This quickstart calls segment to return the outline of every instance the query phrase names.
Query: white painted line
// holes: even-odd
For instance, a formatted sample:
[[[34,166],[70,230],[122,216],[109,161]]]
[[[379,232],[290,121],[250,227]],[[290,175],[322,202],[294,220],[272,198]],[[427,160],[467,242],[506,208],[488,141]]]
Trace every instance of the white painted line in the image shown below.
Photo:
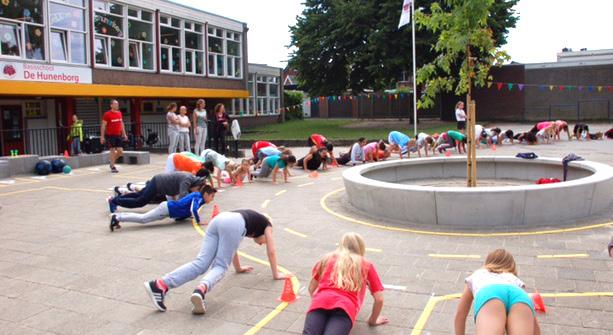
[[[31,179],[42,180],[46,180],[47,178],[47,176],[34,176],[30,178],[33,178]]]
[[[277,196],[279,196],[285,193],[286,192],[288,191],[286,190],[282,190],[278,192],[274,195]]]
[[[369,247],[365,248],[366,251],[376,252],[380,253],[384,251],[382,249],[374,248],[367,248]]]
[[[261,205],[262,208],[265,209],[267,208],[270,202],[270,199],[266,199]]]
[[[89,168],[86,170],[91,171],[97,172],[100,171],[100,168]]]
[[[383,287],[386,289],[391,290],[404,291],[408,288],[406,286],[394,285],[383,284]]]
[[[16,180],[10,179],[8,180],[0,180],[0,183],[4,184],[11,185],[16,183]]]
[[[302,187],[312,185],[315,183],[313,182],[309,182],[311,183],[307,183],[298,185],[298,187]]]

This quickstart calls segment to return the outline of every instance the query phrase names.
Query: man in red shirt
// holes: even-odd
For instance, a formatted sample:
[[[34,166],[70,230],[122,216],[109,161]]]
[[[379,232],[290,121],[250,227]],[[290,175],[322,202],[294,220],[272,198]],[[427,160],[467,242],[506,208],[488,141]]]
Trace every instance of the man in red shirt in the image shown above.
[[[127,137],[121,111],[119,109],[119,104],[117,100],[112,100],[110,107],[112,108],[103,115],[101,127],[101,138],[100,140],[102,145],[108,142],[109,151],[110,167],[112,173],[117,173],[118,171],[115,166],[116,160],[123,155],[123,140],[127,140]]]

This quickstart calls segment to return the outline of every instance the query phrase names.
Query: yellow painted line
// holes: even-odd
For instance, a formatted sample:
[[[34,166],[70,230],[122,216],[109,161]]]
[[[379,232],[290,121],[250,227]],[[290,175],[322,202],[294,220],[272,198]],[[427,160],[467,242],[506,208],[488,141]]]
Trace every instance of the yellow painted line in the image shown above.
[[[282,190],[280,191],[275,194],[275,196],[279,196],[287,192],[287,190]]]
[[[17,178],[12,178],[19,181],[23,181],[29,183],[38,183],[42,181],[43,179],[24,178],[15,177]],[[19,184],[17,185],[21,185],[23,184]],[[15,185],[14,183],[13,185]]]
[[[41,188],[30,189],[15,191],[3,193],[0,193],[0,197],[2,197],[19,194],[24,193],[32,192],[36,191],[40,191],[46,189],[46,187],[39,187]]]
[[[375,252],[379,253],[382,253],[383,251],[382,249],[374,248],[368,248],[368,247],[364,249],[367,251]]]
[[[537,231],[488,233],[473,233],[451,232],[446,232],[422,230],[376,224],[361,220],[358,220],[336,212],[329,208],[326,202],[328,198],[344,190],[344,188],[340,188],[324,195],[320,200],[320,205],[326,212],[343,220],[369,227],[391,231],[395,231],[425,235],[442,236],[471,237],[499,237],[522,236],[527,236],[551,234],[565,233],[574,232],[606,227],[613,225],[613,222],[609,222],[600,224],[596,224],[578,227],[554,229],[550,230]]]
[[[69,191],[67,192],[73,191],[77,191],[97,193],[109,193],[109,191],[105,190],[94,189],[80,188],[68,188],[53,186],[46,186],[44,187],[15,191],[12,192],[0,193],[0,197],[1,197],[18,194],[39,191],[48,190]]]
[[[411,335],[420,335],[422,332],[427,322],[435,307],[439,302],[449,300],[461,298],[461,293],[442,296],[433,296],[429,299],[411,333]],[[544,298],[561,298],[584,297],[613,297],[613,292],[579,292],[577,293],[539,293]]]
[[[567,258],[585,258],[589,257],[589,254],[584,253],[581,253],[577,254],[568,254],[548,255],[538,255],[537,258],[540,259],[548,259]]]
[[[479,255],[469,255],[449,254],[430,254],[427,256],[434,258],[441,258],[460,259],[479,259],[482,257]]]
[[[289,228],[284,228],[284,232],[285,231],[289,233],[300,237],[305,238],[308,236],[304,234],[303,234]]]
[[[290,305],[286,302],[282,302],[276,306],[274,310],[272,311],[261,320],[243,335],[251,335],[255,334],[265,326],[271,321],[286,308]],[[237,250],[237,254],[242,257],[250,260],[261,265],[270,266],[269,262],[247,254]],[[294,292],[297,294],[300,289],[300,283],[296,277],[292,275],[291,279]],[[205,236],[205,231],[198,225],[194,219],[192,219],[192,225],[197,232],[202,236]],[[284,274],[291,274],[291,272],[285,268],[279,265],[276,265],[279,271]]]
[[[261,205],[262,208],[266,209],[268,206],[270,202],[270,199],[266,199]]]
[[[298,187],[302,187],[312,185],[314,184],[314,182],[311,182],[307,183],[298,185]]]

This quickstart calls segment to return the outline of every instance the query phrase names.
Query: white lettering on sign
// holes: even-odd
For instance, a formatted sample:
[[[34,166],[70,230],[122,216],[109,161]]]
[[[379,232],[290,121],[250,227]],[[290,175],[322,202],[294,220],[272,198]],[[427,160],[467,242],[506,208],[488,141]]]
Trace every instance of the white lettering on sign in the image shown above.
[[[79,84],[92,84],[92,72],[90,68],[52,65],[48,64],[39,64],[12,62],[0,62],[0,69],[2,73],[0,75],[0,80],[16,80],[25,81],[48,82],[70,83]]]

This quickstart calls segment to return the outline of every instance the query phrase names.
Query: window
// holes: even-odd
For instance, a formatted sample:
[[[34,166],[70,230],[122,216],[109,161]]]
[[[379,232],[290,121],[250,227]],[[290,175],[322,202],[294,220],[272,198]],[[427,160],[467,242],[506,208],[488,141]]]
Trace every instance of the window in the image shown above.
[[[176,19],[177,18],[162,17],[160,29],[161,58],[162,66],[162,70],[181,73],[182,71],[182,38],[180,20]]]
[[[185,21],[185,33],[185,71],[188,73],[194,73],[200,75],[204,74],[204,52],[203,41],[202,26],[191,22]]]
[[[121,5],[100,1],[94,1],[94,7],[95,11],[94,20],[95,34],[96,34],[94,47],[95,51],[95,60],[96,64],[122,68],[126,66],[124,52],[124,22],[123,11],[124,7]]]
[[[208,67],[210,76],[222,76],[234,78],[242,78],[242,62],[241,33],[226,31],[222,29],[213,27],[208,27],[208,50],[209,54],[208,59],[209,63]]]
[[[129,67],[134,68],[148,70],[154,70],[153,33],[152,13],[143,10],[132,8],[128,8],[128,14],[129,46],[128,50],[129,56]]]
[[[39,0],[23,0],[21,1],[2,1],[0,4],[0,56],[23,58],[40,61],[45,60],[45,33],[43,7],[43,2]]]
[[[51,59],[55,61],[68,62],[78,64],[86,64],[87,60],[85,18],[85,10],[83,1],[73,1],[53,0],[49,5],[49,21],[52,29],[50,39]]]
[[[250,94],[247,110],[251,113],[252,109],[260,115],[278,114],[280,106],[279,89],[280,78],[278,76],[264,75],[257,75],[249,74],[248,87]],[[254,106],[249,106],[250,102],[253,102]],[[255,93],[255,99],[252,97]]]

